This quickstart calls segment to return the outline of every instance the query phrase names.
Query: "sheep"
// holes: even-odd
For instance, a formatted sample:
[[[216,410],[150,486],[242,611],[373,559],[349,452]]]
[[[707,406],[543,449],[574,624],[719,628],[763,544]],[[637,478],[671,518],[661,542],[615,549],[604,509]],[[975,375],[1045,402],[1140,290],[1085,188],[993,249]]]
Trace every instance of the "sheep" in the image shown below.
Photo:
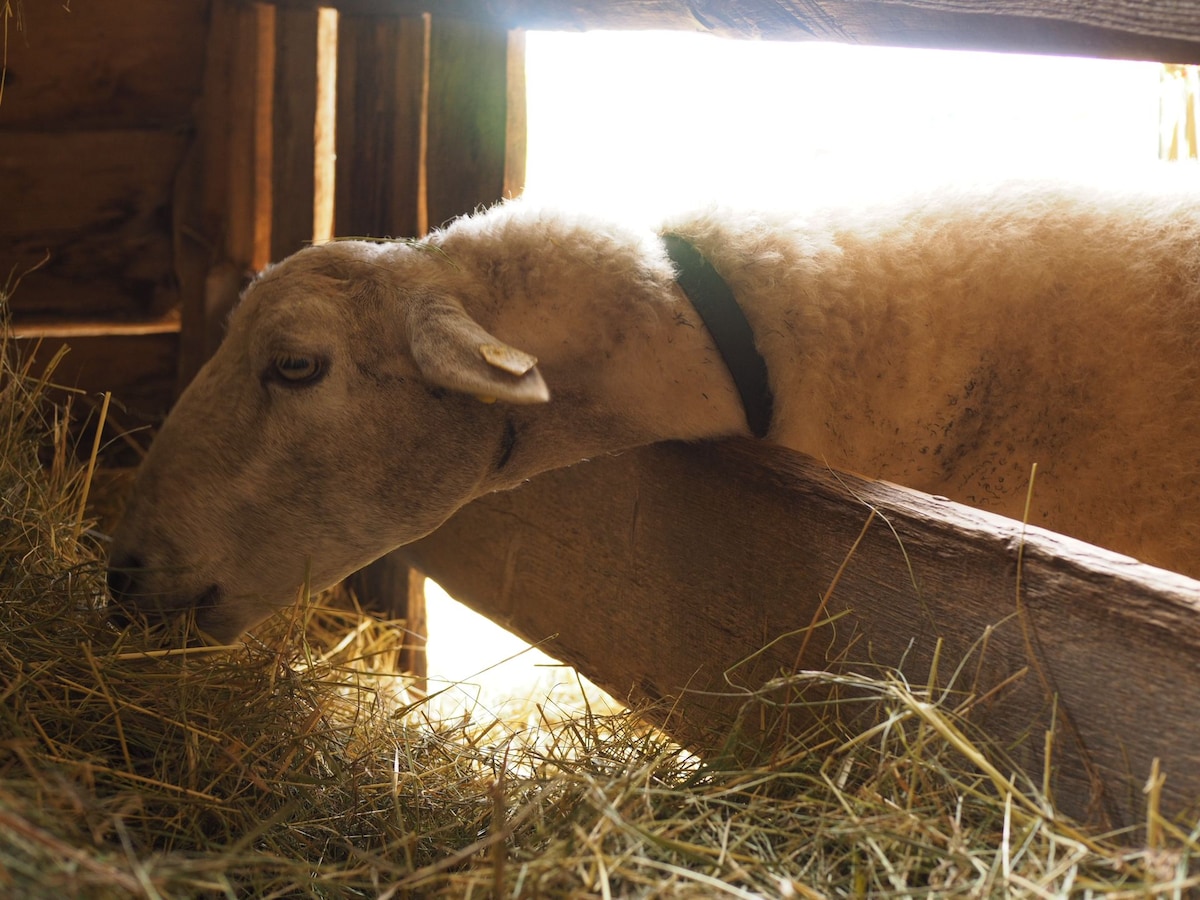
[[[216,640],[231,640],[295,599],[302,586],[321,589],[397,547],[426,535],[469,501],[583,459],[668,439],[693,441],[750,435],[743,401],[712,337],[679,286],[659,234],[512,201],[455,221],[420,242],[337,241],[302,250],[257,276],[230,317],[225,341],[178,400],[141,466],[111,549],[109,583],[116,604],[145,613],[195,612],[196,624]],[[1200,194],[1182,191],[1111,191],[1038,185],[979,192],[948,192],[872,208],[785,215],[711,209],[667,222],[717,269],[743,310],[768,371],[775,402],[767,439],[845,470],[1020,518],[1033,464],[1038,464],[1030,521],[1195,576],[1200,489]]]

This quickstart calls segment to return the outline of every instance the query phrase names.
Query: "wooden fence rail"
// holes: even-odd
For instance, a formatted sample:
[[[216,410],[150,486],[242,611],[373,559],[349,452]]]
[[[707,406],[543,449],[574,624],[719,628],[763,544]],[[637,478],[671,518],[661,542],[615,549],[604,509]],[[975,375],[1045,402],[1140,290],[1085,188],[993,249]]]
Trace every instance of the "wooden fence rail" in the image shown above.
[[[799,454],[761,444],[736,442],[723,445],[662,445],[540,476],[517,491],[493,495],[467,507],[437,532],[400,553],[468,605],[533,642],[554,636],[547,649],[620,698],[661,702],[668,731],[697,749],[722,747],[752,690],[773,676],[802,669],[896,667],[916,685],[934,681],[980,698],[1003,684],[972,716],[1035,776],[1043,770],[1044,731],[1054,725],[1054,792],[1062,810],[1109,823],[1136,824],[1144,813],[1143,785],[1156,758],[1167,775],[1167,806],[1178,813],[1200,799],[1200,583],[1043,530],[904,489],[840,475]],[[835,620],[809,636],[814,620]],[[740,735],[753,747],[754,729]]]

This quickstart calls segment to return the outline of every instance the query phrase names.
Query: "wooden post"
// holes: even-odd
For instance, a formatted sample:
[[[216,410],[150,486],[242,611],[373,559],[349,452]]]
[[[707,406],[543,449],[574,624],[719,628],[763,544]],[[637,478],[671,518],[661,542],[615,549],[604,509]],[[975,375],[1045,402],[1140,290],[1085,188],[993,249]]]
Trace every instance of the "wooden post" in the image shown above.
[[[337,108],[334,219],[335,235],[346,237],[420,237],[427,228],[425,205],[425,171],[429,22],[427,14],[408,18],[343,15],[339,17],[337,59]],[[366,609],[406,620],[408,636],[400,658],[401,667],[421,679],[426,675],[426,631],[424,576],[410,570],[404,560],[388,555],[347,578],[346,586]]]
[[[219,344],[226,319],[246,279],[266,260],[270,196],[263,196],[263,186],[270,182],[262,170],[271,157],[264,147],[270,103],[263,53],[274,25],[273,11],[261,4],[246,5],[226,0],[214,0],[206,55],[203,98],[197,121],[196,139],[177,181],[173,206],[176,262],[182,300],[179,387],[186,385]]]
[[[278,9],[275,13],[272,134],[270,258],[277,261],[310,243],[314,238],[315,152],[315,131],[318,103],[318,10]]]
[[[524,179],[525,120],[524,97],[524,45],[522,35],[473,21],[435,17],[432,24],[430,62],[427,180],[429,223],[435,226],[521,191]]]
[[[423,16],[407,18],[343,14],[339,26],[335,230],[339,236],[422,237],[431,222],[437,224],[518,191],[524,178],[523,40],[491,25]],[[346,583],[364,607],[407,620],[411,641],[401,658],[410,672],[425,675],[425,619],[423,575],[410,570],[403,557],[393,553],[356,573]]]
[[[338,31],[335,221],[335,233],[342,237],[420,237],[426,229],[424,205],[424,171],[427,59],[429,22],[427,16],[408,17],[340,15]]]
[[[437,0],[336,0],[340,10],[401,16],[436,8],[438,16],[491,23],[491,27],[574,31],[610,29],[705,31],[726,37],[783,40],[829,40],[847,43],[1001,52],[1041,53],[1184,63],[1200,63],[1200,19],[1191,0],[1056,0],[1039,3],[1016,3],[1006,0],[854,0],[739,0],[735,3],[697,3],[693,0],[573,0]],[[282,6],[313,6],[330,0],[275,0]]]

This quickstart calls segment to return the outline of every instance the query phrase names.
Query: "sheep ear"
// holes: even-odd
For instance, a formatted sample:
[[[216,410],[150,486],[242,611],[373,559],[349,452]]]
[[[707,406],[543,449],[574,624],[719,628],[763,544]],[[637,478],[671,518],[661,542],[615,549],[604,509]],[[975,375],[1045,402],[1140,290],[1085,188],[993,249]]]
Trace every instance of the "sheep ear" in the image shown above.
[[[500,401],[517,404],[543,403],[549,401],[549,392],[536,365],[536,358],[495,338],[471,318],[457,300],[446,296],[430,297],[415,298],[409,313],[408,328],[411,354],[422,373],[432,384],[473,395],[484,402]]]

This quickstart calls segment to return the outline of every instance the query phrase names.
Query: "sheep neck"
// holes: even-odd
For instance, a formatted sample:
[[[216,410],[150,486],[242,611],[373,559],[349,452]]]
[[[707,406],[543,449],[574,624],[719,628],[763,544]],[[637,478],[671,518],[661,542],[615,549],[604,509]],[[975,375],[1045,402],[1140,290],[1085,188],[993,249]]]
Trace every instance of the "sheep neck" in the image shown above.
[[[483,324],[537,357],[552,397],[547,405],[509,407],[505,412],[505,462],[482,487],[486,491],[509,487],[543,471],[568,466],[585,459],[666,440],[696,440],[751,435],[738,390],[715,341],[691,303],[673,279],[647,290],[644,285],[590,285],[571,298],[525,296],[487,304]]]

